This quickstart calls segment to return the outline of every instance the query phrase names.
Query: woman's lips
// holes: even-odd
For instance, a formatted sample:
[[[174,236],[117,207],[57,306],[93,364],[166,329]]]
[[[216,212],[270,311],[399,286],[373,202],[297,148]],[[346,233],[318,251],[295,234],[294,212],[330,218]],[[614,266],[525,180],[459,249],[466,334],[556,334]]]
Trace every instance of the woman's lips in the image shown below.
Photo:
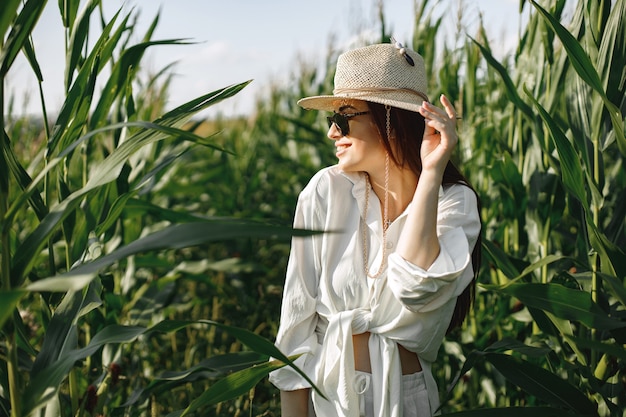
[[[336,146],[336,155],[339,156],[345,152],[351,145],[349,144],[339,144],[337,145]]]

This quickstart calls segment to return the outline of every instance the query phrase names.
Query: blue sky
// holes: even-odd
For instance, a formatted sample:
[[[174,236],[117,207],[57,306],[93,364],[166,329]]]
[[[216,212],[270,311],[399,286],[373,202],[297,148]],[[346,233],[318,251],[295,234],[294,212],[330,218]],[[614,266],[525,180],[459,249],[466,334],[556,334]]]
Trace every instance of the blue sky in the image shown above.
[[[159,10],[161,15],[154,39],[187,38],[198,43],[185,46],[159,46],[152,48],[144,60],[144,65],[154,72],[175,61],[175,77],[169,97],[172,108],[200,95],[231,84],[253,79],[253,83],[236,96],[210,109],[207,115],[216,112],[227,114],[250,112],[255,97],[272,82],[282,82],[296,69],[298,58],[314,64],[323,62],[331,38],[337,51],[350,48],[356,38],[367,37],[367,33],[379,34],[376,6],[379,0],[323,0],[307,1],[285,0],[125,0],[104,0],[107,19],[121,6],[127,11],[133,6],[141,12],[137,34],[141,34]],[[466,32],[473,35],[482,12],[492,46],[501,56],[516,44],[520,20],[518,9],[520,0],[431,0],[435,14],[444,16],[442,36],[449,42],[461,42]],[[44,76],[44,93],[49,111],[56,112],[63,101],[63,39],[57,1],[50,1],[33,35],[35,48]],[[5,91],[16,98],[16,111],[36,112],[39,107],[36,83],[30,68],[23,59],[19,59],[10,72]],[[414,0],[383,0],[387,23],[398,40],[410,40],[413,28]],[[465,12],[459,32],[457,23],[460,4]]]

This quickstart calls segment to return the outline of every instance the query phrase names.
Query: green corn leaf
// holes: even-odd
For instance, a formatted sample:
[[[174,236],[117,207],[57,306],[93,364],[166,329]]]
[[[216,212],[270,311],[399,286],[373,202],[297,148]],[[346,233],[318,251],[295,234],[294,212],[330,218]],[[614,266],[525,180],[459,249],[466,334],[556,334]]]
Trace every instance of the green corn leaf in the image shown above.
[[[64,27],[70,29],[72,25],[75,21],[80,3],[80,0],[59,0],[58,2],[59,10],[62,20]]]
[[[36,58],[34,49],[29,37],[26,41],[24,45],[23,51],[36,77],[39,82],[43,82],[43,76],[38,62]]]
[[[589,216],[587,216],[587,229],[590,242],[594,249],[598,251],[602,261],[602,272],[615,276],[622,277],[626,276],[626,255],[623,250],[608,239],[605,234],[600,231],[597,226],[593,223],[593,219]]]
[[[15,21],[11,26],[12,28],[0,52],[0,79],[4,80],[8,72],[19,52],[23,48],[36,24],[46,4],[46,0],[27,0],[21,10]],[[2,23],[4,26],[6,18],[10,20],[14,14],[12,11],[12,3],[9,2],[7,10],[3,12],[2,19]],[[10,18],[3,13],[12,14]]]
[[[76,278],[72,281],[55,277],[40,280],[28,285],[25,287],[28,291],[37,292],[47,291],[56,292],[79,291],[87,286],[92,281],[94,276],[82,276]],[[35,260],[34,258],[26,267],[30,268]],[[28,246],[24,247],[22,244],[22,250],[30,250]],[[16,286],[21,283],[17,281],[12,284]],[[55,219],[59,219],[58,215]],[[24,260],[23,256],[20,260]],[[17,266],[20,267],[19,263]]]
[[[526,307],[532,318],[535,324],[541,331],[547,335],[555,337],[560,337],[561,332],[557,326],[555,326],[553,318],[555,316],[548,316],[547,312],[543,310],[529,306]]]
[[[86,193],[79,190],[51,210],[32,233],[21,243],[15,253],[11,272],[12,286],[20,286],[25,277],[30,271],[37,260],[37,256],[48,242],[48,240],[66,218],[71,215],[78,206]]]
[[[11,148],[9,138],[4,131],[4,146],[1,148],[4,153],[4,160],[11,173],[16,180],[18,185],[22,190],[26,190],[33,181],[31,177],[18,160],[15,154]],[[43,219],[48,212],[48,210],[41,196],[38,192],[35,192],[30,195],[29,201],[30,205],[39,219]],[[8,177],[8,171],[7,173],[7,179]]]
[[[537,417],[588,417],[590,416],[580,414],[567,412],[560,408],[540,407],[505,407],[501,408],[488,408],[466,411],[450,413],[446,413],[446,416],[459,417],[526,417],[530,416]]]
[[[0,330],[4,327],[5,322],[11,317],[17,305],[22,298],[27,292],[23,290],[12,290],[10,291],[4,291],[0,292]]]
[[[100,247],[99,243],[95,243],[95,247],[90,245],[90,234],[93,230],[95,226],[92,219],[89,218],[89,214],[86,212],[87,208],[75,211],[75,217],[71,236],[68,235],[65,240],[70,243],[69,244],[68,258],[71,265],[84,259],[91,259],[93,256],[89,250]],[[93,203],[102,193],[95,192],[89,199],[88,203]],[[96,255],[100,250],[96,250]]]
[[[144,200],[131,198],[125,205],[124,208],[125,212],[130,216],[135,216],[150,215],[157,219],[168,221],[174,223],[181,223],[196,222],[202,219],[198,217],[199,216],[186,212],[181,212],[161,207]]]
[[[99,332],[93,337],[88,346],[102,346],[108,343],[123,343],[130,342],[134,340],[145,332],[146,328],[138,326],[110,325]]]
[[[160,16],[160,11],[159,9],[159,13],[157,13],[145,33],[142,39],[142,42],[146,42],[150,41],[157,27]]]
[[[598,67],[600,72],[603,76],[603,87],[612,103],[619,103],[623,98],[626,90],[626,86],[623,82],[623,71],[626,66],[626,18],[626,2],[619,1],[614,3],[610,14],[607,19],[599,49],[598,58]]]
[[[48,144],[48,152],[46,156],[50,157],[56,149],[65,149],[66,145],[78,139],[85,131],[84,126],[89,117],[90,110],[95,91],[100,61],[100,56],[96,55],[94,61],[88,61],[81,72],[67,95],[62,107],[61,112],[53,128],[51,138]]]
[[[542,118],[548,127],[552,139],[555,144],[561,165],[561,173],[565,187],[580,201],[583,208],[587,213],[586,217],[589,234],[592,245],[601,255],[605,265],[611,269],[610,273],[617,275],[617,273],[626,274],[626,260],[622,251],[606,238],[597,228],[592,222],[592,216],[590,212],[589,198],[584,184],[593,182],[583,170],[581,164],[581,160],[573,146],[560,128],[548,113],[531,94],[525,87],[525,92],[534,104]]]
[[[199,320],[194,323],[199,323],[217,327],[237,338],[242,343],[255,352],[263,354],[276,359],[292,367],[311,384],[318,394],[325,398],[323,394],[310,379],[310,378],[294,365],[293,361],[295,358],[289,358],[282,353],[272,342],[256,334],[245,329],[226,325],[221,323],[209,320]],[[171,331],[176,329],[176,326],[185,326],[193,322],[187,321],[170,321],[166,322],[162,322],[152,327],[150,331]]]
[[[604,353],[621,360],[622,361],[626,361],[626,349],[622,346],[613,342],[606,343],[600,341],[577,337],[570,335],[563,335],[566,339],[577,346],[581,349],[592,349],[596,351]]]
[[[293,364],[272,342],[246,329],[230,326],[217,322],[209,320],[199,320],[199,323],[215,326],[227,332],[236,338],[249,348],[256,352],[269,356],[290,364]],[[307,382],[313,383],[307,377]],[[303,373],[302,375],[306,377]]]
[[[251,367],[231,374],[215,383],[198,397],[192,401],[190,405],[184,410],[181,416],[189,415],[199,409],[211,405],[224,401],[235,398],[248,392],[263,378],[271,372],[284,366],[283,362],[273,361],[257,365]]]
[[[74,73],[78,70],[77,65],[85,46],[89,33],[91,16],[101,0],[89,0],[82,10],[80,14],[76,15],[78,4],[70,4],[66,3],[66,13],[62,12],[62,16],[67,23],[68,28],[70,32],[69,41],[67,48],[67,54],[65,70],[65,86],[67,90],[71,86]],[[120,11],[118,11],[110,21],[114,23]],[[100,37],[99,44],[105,38]],[[97,45],[93,50],[98,50],[100,49]]]
[[[52,156],[57,148],[64,149],[70,147],[72,142],[76,139],[76,135],[80,135],[84,126],[92,98],[94,88],[98,73],[101,68],[102,62],[101,58],[103,49],[108,41],[110,33],[115,23],[116,15],[103,29],[91,52],[85,60],[80,69],[66,96],[58,116],[52,129],[51,137],[48,142],[47,157]],[[80,114],[80,118],[76,117]]]
[[[85,187],[89,187],[90,183],[101,184],[117,179],[124,162],[140,149],[147,145],[170,137],[174,137],[186,140],[204,142],[204,146],[208,146],[205,139],[191,132],[167,125],[147,122],[128,122],[124,123],[113,124],[106,127],[94,130],[89,134],[84,136],[83,139],[87,139],[92,136],[105,130],[117,129],[127,127],[140,127],[144,129],[133,135],[112,152],[108,157],[94,168]],[[215,145],[211,145],[210,147],[220,151],[226,151],[222,147]]]
[[[134,80],[134,74],[140,66],[139,63],[148,47],[160,45],[184,45],[188,43],[180,39],[172,39],[174,40],[151,41],[138,44],[131,47],[125,50],[120,58],[116,63],[104,88],[101,96],[92,114],[90,126],[90,131],[107,122],[107,117],[114,101],[118,96],[126,91],[127,84]]]
[[[20,350],[31,357],[35,357],[39,354],[38,345],[33,346],[32,335],[32,327],[25,323],[24,317],[21,315],[22,309],[26,306],[20,306],[20,311],[14,309],[13,320],[13,325],[15,329],[16,343]]]
[[[235,95],[248,85],[251,80],[245,82],[229,86],[222,89],[216,90],[210,93],[190,101],[168,112],[154,122],[164,126],[180,127],[191,118],[190,116],[210,106],[220,102]]]
[[[268,340],[246,330],[209,321],[202,320],[198,321],[164,321],[148,329],[138,326],[110,325],[96,334],[85,348],[67,351],[58,359],[39,371],[30,381],[24,400],[25,410],[25,415],[54,398],[62,381],[66,378],[74,363],[92,355],[104,345],[131,342],[141,335],[152,331],[165,332],[172,332],[190,325],[205,324],[218,326],[240,340],[258,353],[265,354],[269,352],[283,361],[268,362],[248,368],[230,375],[224,381],[215,384],[211,395],[230,395],[225,388],[246,392],[252,388],[258,381],[272,371],[288,364],[293,364],[295,357],[290,359],[286,357]],[[190,405],[203,406],[208,404],[204,401],[212,401],[203,395]]]
[[[44,341],[39,354],[37,356],[31,370],[31,376],[34,378],[45,369],[52,365],[61,357],[64,352],[75,348],[75,342],[70,340],[76,336],[76,322],[78,318],[101,305],[102,301],[99,296],[102,287],[99,281],[95,281],[86,292],[71,292],[67,293],[53,315],[46,330]]]
[[[510,101],[531,121],[534,117],[531,108],[523,101],[521,99],[513,82],[505,69],[492,55],[489,50],[472,38],[470,38],[479,48],[487,61],[500,75],[505,85],[505,91]]]
[[[155,379],[150,382],[147,387],[136,390],[130,397],[121,407],[125,408],[143,401],[147,398],[152,395],[159,397],[160,393],[169,391],[181,385],[191,382],[202,380],[212,379],[259,364],[262,362],[267,362],[269,358],[265,355],[250,351],[241,352],[219,355],[203,360],[190,368],[182,371],[165,371],[156,376]]]
[[[592,300],[590,294],[583,291],[571,289],[558,284],[541,284],[530,283],[526,284],[514,284],[503,287],[499,291],[518,298],[521,302],[529,306],[540,309],[553,314],[557,317],[580,322],[591,328],[602,329],[613,329],[626,327],[626,322],[620,321],[610,317]]]
[[[487,353],[484,358],[493,365],[510,381],[521,388],[526,392],[539,398],[554,406],[564,408],[585,415],[597,415],[597,406],[587,398],[585,394],[553,373],[534,364],[512,356],[498,353]]]
[[[573,335],[574,331],[573,327],[570,321],[558,317],[548,312],[542,310],[538,310],[543,312],[550,321],[558,330],[558,338],[565,337],[565,341],[571,348],[575,353],[579,362],[584,366],[586,366],[588,361],[586,356],[577,345],[571,342],[567,337],[569,335]]]
[[[484,238],[482,242],[483,248],[487,254],[492,260],[500,271],[502,271],[507,278],[512,279],[520,275],[519,269],[515,267],[515,266],[505,252],[492,242]]]
[[[603,91],[600,79],[586,53],[575,37],[564,27],[560,23],[556,18],[534,1],[530,0],[530,3],[539,11],[543,18],[557,35],[561,41],[570,59],[572,65],[581,78],[597,91],[603,95]]]
[[[185,212],[177,213],[172,210],[163,209],[144,200],[138,200],[133,197],[143,188],[146,193],[145,187],[151,187],[157,182],[153,180],[156,175],[184,155],[190,148],[186,148],[183,152],[175,155],[170,155],[164,158],[154,167],[140,179],[136,180],[132,191],[126,192],[119,188],[117,191],[123,193],[116,198],[110,209],[107,204],[94,204],[94,210],[100,208],[107,209],[106,213],[100,211],[96,218],[100,219],[106,215],[105,219],[95,227],[95,235],[99,236],[113,226],[120,217],[123,212],[131,213],[131,216],[139,216],[150,212],[153,216],[161,210],[173,213],[175,215],[162,217],[175,222],[174,217],[184,218],[188,221],[197,221],[200,217],[191,215]],[[145,205],[144,210],[126,210],[129,200],[136,202],[138,206]],[[188,133],[187,131],[181,131],[181,137],[185,138]],[[191,136],[192,140],[197,141],[195,136]],[[103,198],[106,198],[106,193]],[[118,177],[118,184],[120,180]],[[131,203],[131,206],[135,205]]]
[[[589,203],[587,194],[585,188],[585,176],[580,163],[580,159],[571,143],[560,128],[548,113],[525,87],[524,90],[535,106],[544,122],[548,127],[551,136],[558,152],[561,168],[561,175],[565,186],[580,202],[583,207],[587,210],[589,209]]]
[[[494,352],[498,353],[503,352],[510,350],[520,353],[527,356],[538,357],[544,356],[549,353],[551,349],[547,347],[541,347],[531,346],[519,341],[512,338],[506,338],[496,342],[484,349],[484,352]]]
[[[544,356],[551,351],[551,349],[539,347],[530,346],[511,338],[507,338],[496,342],[489,346],[483,351],[472,351],[467,355],[466,360],[461,369],[450,385],[447,393],[449,397],[452,393],[454,388],[462,376],[475,366],[478,361],[483,359],[487,353],[500,352],[511,350],[527,355],[537,357]]]
[[[269,360],[269,356],[250,351],[241,352],[218,355],[204,360],[191,368],[181,371],[164,371],[155,378],[158,380],[164,380],[185,381],[187,377],[197,372],[205,370],[214,371],[215,376],[221,375],[253,366]]]
[[[105,217],[105,212],[109,207],[109,197],[115,188],[115,183],[109,183],[97,189],[90,193],[89,198],[85,199],[79,210],[76,211],[76,225],[75,230],[70,240],[71,244],[70,253],[71,255],[70,260],[72,265],[89,259],[93,259],[101,254],[102,241],[94,240],[93,232],[97,227],[97,220]]]
[[[96,236],[99,236],[111,227],[120,217],[129,199],[130,199],[136,195],[135,191],[121,195],[117,197],[110,208],[104,221],[97,226],[95,232]]]
[[[3,0],[3,7],[0,8],[0,38],[5,39],[6,32],[10,26],[17,14],[18,10],[21,0]]]
[[[456,376],[452,381],[448,389],[447,394],[448,399],[452,394],[453,390],[456,386],[460,380],[462,376],[466,374],[471,369],[475,366],[476,363],[484,357],[485,353],[481,351],[471,351],[466,357],[466,359],[461,369]],[[441,406],[445,405],[443,401]]]
[[[149,329],[138,326],[131,326],[113,325],[106,327],[95,335],[85,348],[68,351],[57,360],[40,371],[32,380],[26,392],[25,405],[27,406],[26,415],[32,410],[43,405],[55,396],[59,386],[76,362],[94,354],[99,349],[106,344],[127,343],[131,342],[141,335],[151,331],[168,332],[175,331],[189,325],[201,323],[218,325],[236,337],[244,337],[245,343],[257,347],[272,343],[259,336],[241,329],[208,321],[198,322],[189,321],[185,322],[178,321],[172,323],[162,322]],[[216,383],[213,393],[221,395],[229,395],[219,387],[228,386],[232,383],[239,384],[252,384],[251,388],[268,373],[285,365],[286,363],[268,362],[238,372],[239,376],[233,378],[232,373],[227,381],[220,384]],[[294,363],[289,359],[285,358],[287,363]],[[205,405],[202,402],[199,406]]]
[[[561,41],[573,67],[580,77],[598,93],[602,99],[609,114],[613,124],[619,149],[622,155],[626,155],[626,138],[624,135],[624,124],[623,117],[618,107],[609,100],[606,93],[603,88],[602,83],[598,74],[585,51],[574,36],[564,27],[549,13],[534,1],[530,0],[530,2],[540,13]]]
[[[76,141],[62,152],[43,169],[28,189],[23,192],[16,200],[5,217],[10,220],[28,197],[34,192],[34,185],[38,183],[52,167],[61,162],[65,155],[69,153],[80,143],[103,131],[130,126],[136,126],[146,128],[127,140],[104,160],[95,166],[88,181],[83,188],[76,191],[51,210],[38,226],[22,243],[16,252],[13,264],[12,277],[15,281],[13,285],[17,286],[32,267],[36,259],[36,256],[47,243],[49,238],[63,220],[73,212],[88,193],[115,180],[127,159],[143,146],[166,138],[170,136],[177,136],[193,140],[204,140],[195,134],[172,127],[145,122],[129,122],[107,126],[88,133]],[[212,103],[211,99],[202,102],[202,104]],[[196,110],[201,110],[203,106],[197,106]]]
[[[614,296],[619,300],[622,305],[626,306],[626,288],[622,280],[613,275],[609,275],[604,273],[598,273],[598,275],[603,281],[605,285],[604,288],[609,289]]]
[[[103,44],[102,49],[100,54],[101,58],[100,70],[104,69],[107,66],[112,65],[115,61],[114,52],[120,48],[123,50],[126,46],[124,42],[119,43],[124,39],[124,35],[127,34],[132,25],[128,25],[128,21],[132,18],[130,14],[125,16],[118,26],[110,35]],[[115,14],[114,19],[121,13],[121,9]]]
[[[233,219],[218,219],[198,222],[172,225],[164,229],[136,240],[106,255],[91,262],[79,266],[61,275],[37,281],[25,287],[30,291],[60,291],[79,290],[89,283],[100,271],[116,262],[134,254],[156,250],[177,249],[217,241],[239,238],[252,238],[256,237],[273,238],[288,238],[292,236],[306,236],[314,232],[295,229],[290,227]]]
[[[492,175],[495,182],[503,192],[509,193],[512,199],[518,199],[524,189],[524,183],[523,178],[517,166],[514,162],[509,152],[504,152],[500,159],[493,161],[493,166]]]
[[[88,346],[80,349],[66,351],[60,358],[39,371],[30,381],[26,389],[23,402],[25,411],[23,415],[29,415],[33,410],[42,406],[55,397],[59,389],[60,384],[64,381],[76,362],[84,359],[92,355],[105,345],[113,343],[127,343],[133,341],[146,330],[144,327],[133,326],[111,325],[103,329],[93,337]]]
[[[520,279],[534,271],[539,269],[552,263],[565,259],[565,256],[553,255],[549,255],[532,264],[527,267],[515,278],[512,280],[515,281],[520,280]]]

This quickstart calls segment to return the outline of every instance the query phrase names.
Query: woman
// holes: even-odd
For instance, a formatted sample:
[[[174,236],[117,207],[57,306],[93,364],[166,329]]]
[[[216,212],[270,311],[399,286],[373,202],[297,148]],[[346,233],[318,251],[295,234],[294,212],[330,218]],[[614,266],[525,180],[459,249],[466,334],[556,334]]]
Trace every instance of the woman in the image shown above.
[[[305,108],[330,111],[328,136],[335,144],[338,164],[318,171],[299,196],[293,226],[328,233],[293,240],[288,267],[276,345],[287,355],[302,354],[295,362],[324,393],[325,399],[312,390],[306,380],[287,366],[272,373],[270,379],[281,391],[282,417],[381,416],[431,416],[439,407],[438,390],[430,369],[447,330],[462,323],[470,304],[478,258],[480,222],[476,195],[449,160],[457,141],[455,108],[445,96],[441,96],[442,110],[428,102],[423,59],[415,52],[395,42],[359,48],[342,54],[338,59],[333,95],[304,98],[297,103]]]

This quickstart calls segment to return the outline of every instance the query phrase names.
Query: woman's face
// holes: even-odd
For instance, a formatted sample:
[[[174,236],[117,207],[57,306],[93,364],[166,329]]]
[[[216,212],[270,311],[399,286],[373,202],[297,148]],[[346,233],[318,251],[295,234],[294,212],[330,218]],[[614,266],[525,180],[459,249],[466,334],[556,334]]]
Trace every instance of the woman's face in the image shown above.
[[[336,152],[339,167],[346,172],[363,171],[370,173],[375,170],[384,169],[385,149],[370,114],[368,113],[348,118],[348,133],[344,136],[336,122],[329,127],[327,137],[335,142]],[[353,100],[348,102],[344,101],[336,105],[334,112],[344,115],[351,115],[362,112],[369,112],[368,104],[364,101]]]

